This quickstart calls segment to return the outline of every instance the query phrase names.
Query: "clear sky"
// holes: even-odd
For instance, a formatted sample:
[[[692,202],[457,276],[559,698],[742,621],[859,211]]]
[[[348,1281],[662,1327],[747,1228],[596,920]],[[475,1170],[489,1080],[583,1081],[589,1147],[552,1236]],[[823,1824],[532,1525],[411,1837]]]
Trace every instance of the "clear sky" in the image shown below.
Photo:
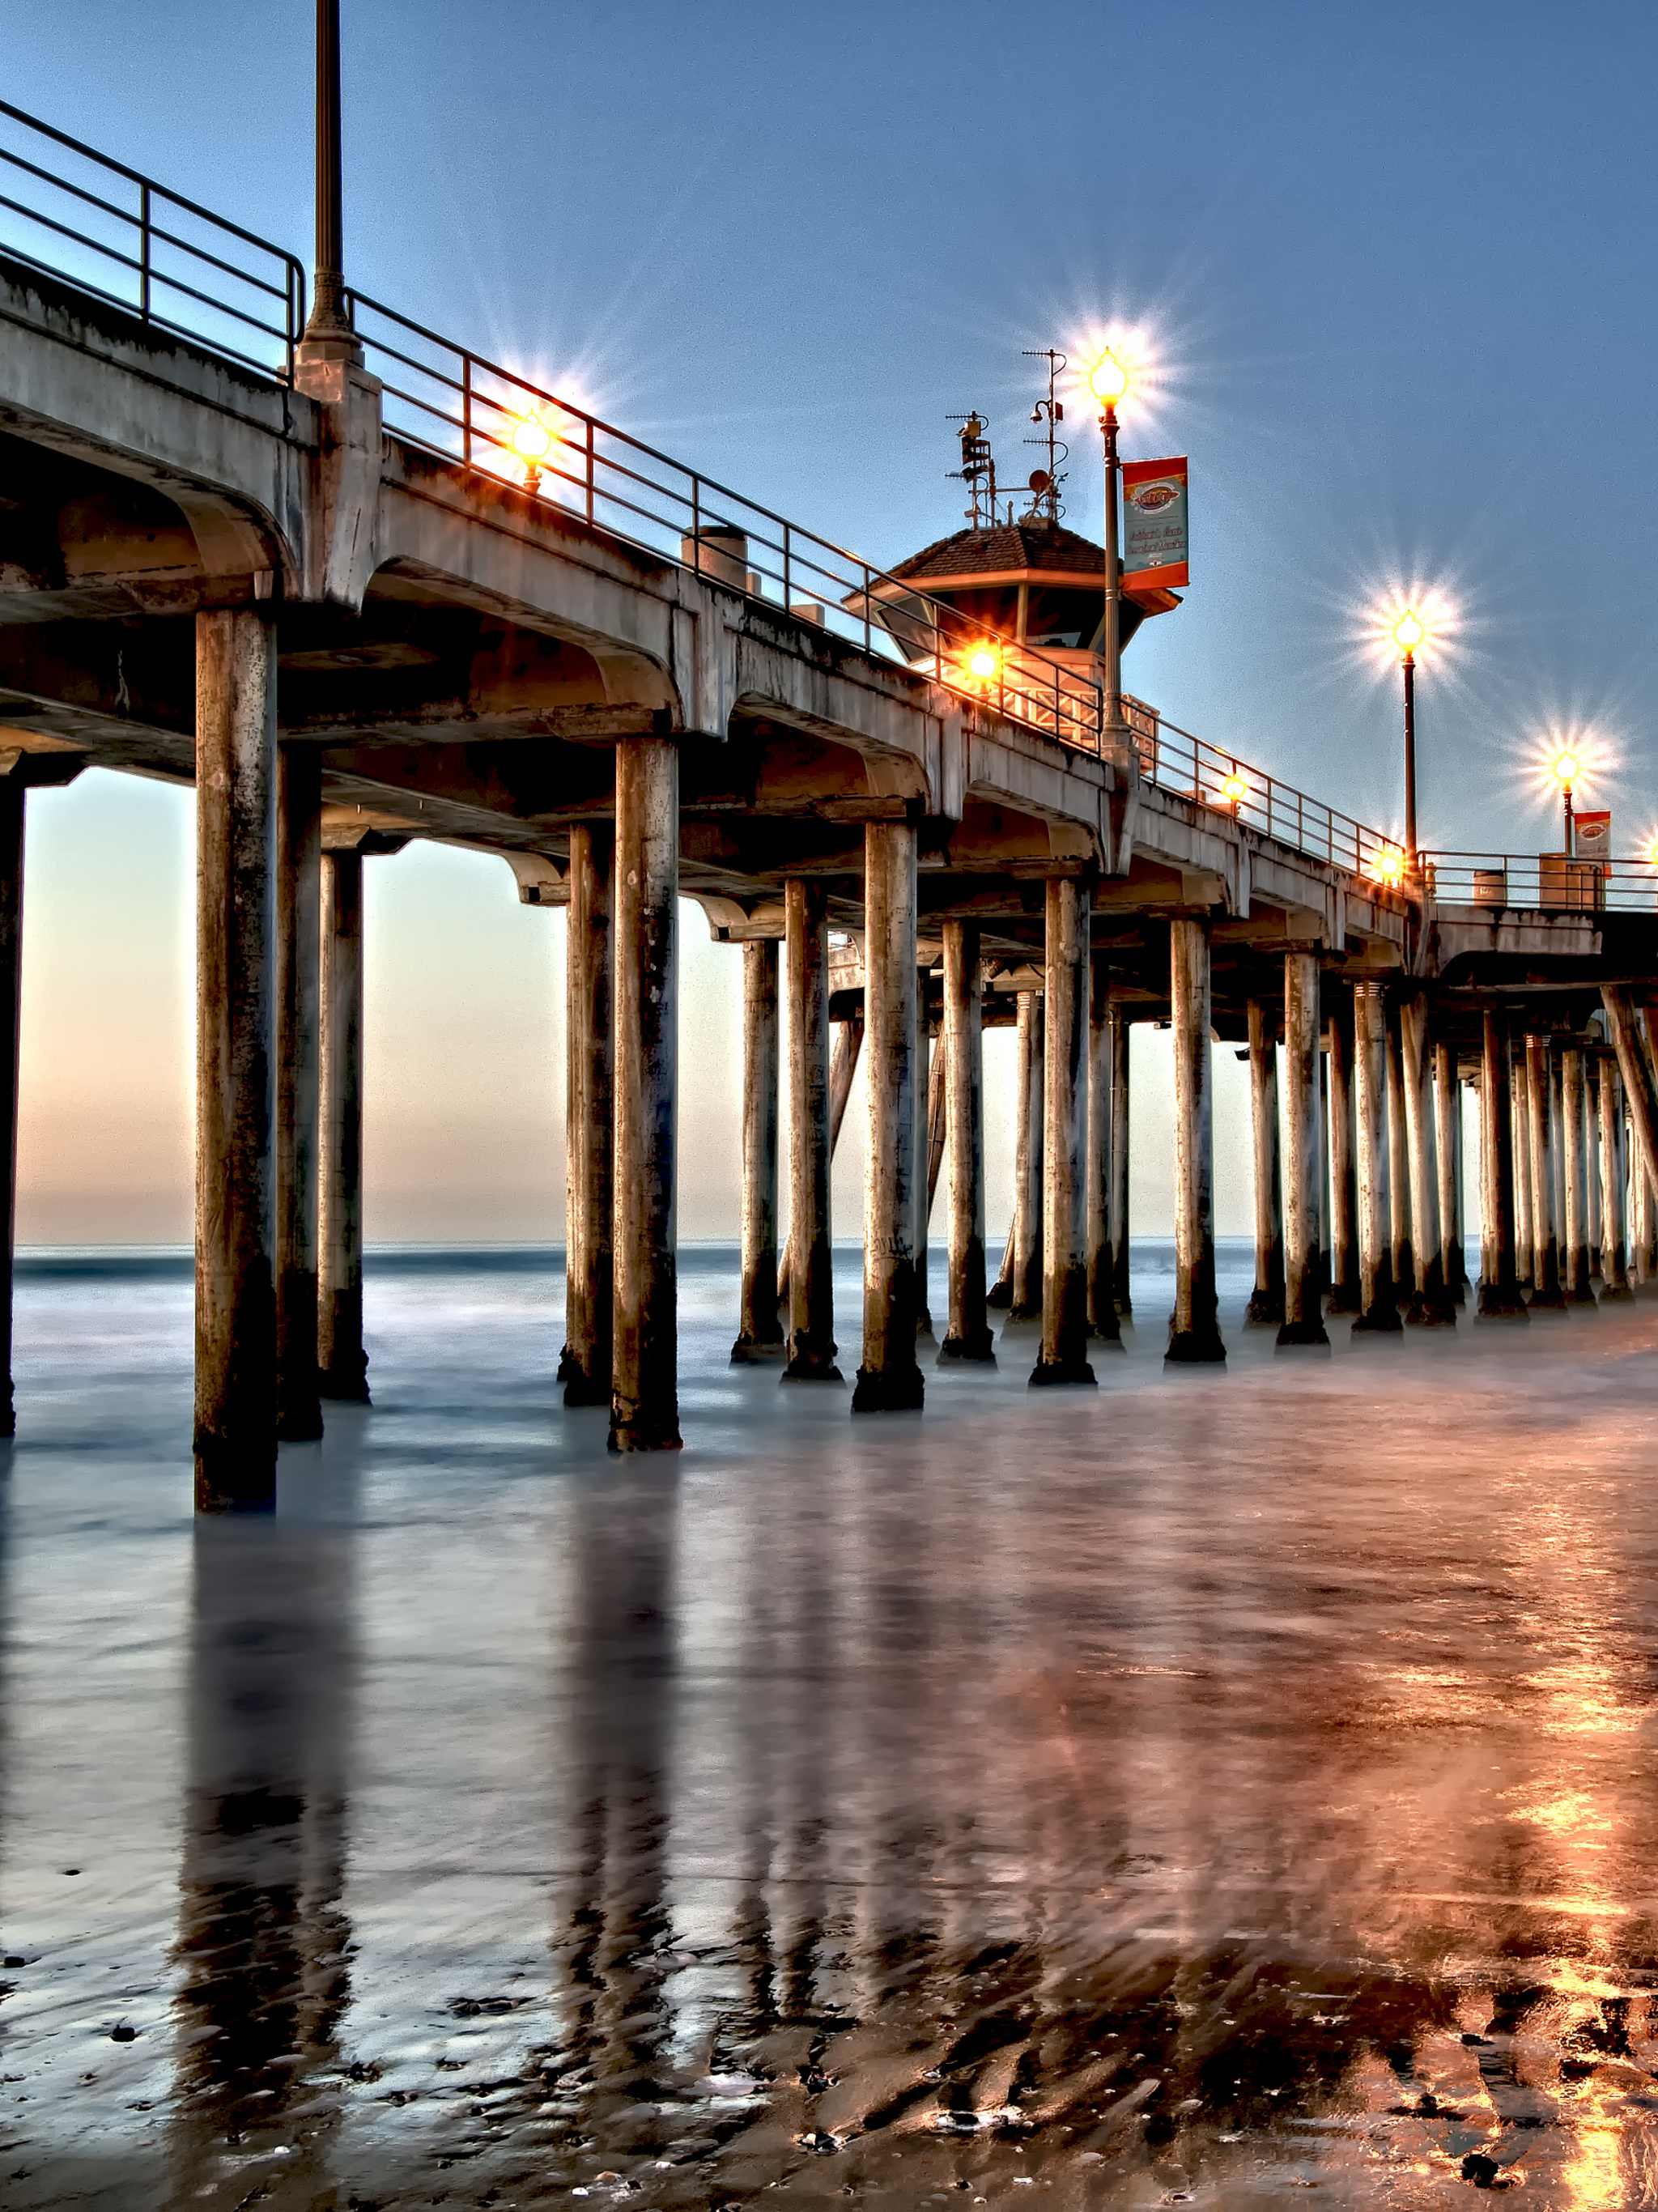
[[[1023,347],[1072,347],[1115,318],[1141,328],[1158,367],[1154,407],[1129,423],[1128,453],[1191,454],[1194,580],[1187,604],[1131,647],[1126,680],[1169,717],[1383,828],[1400,817],[1396,697],[1363,650],[1364,608],[1401,582],[1441,587],[1458,620],[1420,684],[1423,842],[1533,852],[1556,836],[1533,765],[1547,729],[1570,726],[1589,770],[1580,798],[1615,809],[1614,849],[1637,850],[1658,825],[1654,410],[1657,15],[1641,6],[1225,4],[872,8],[343,0],[348,270],[355,283],[418,318],[569,389],[603,414],[880,561],[896,561],[958,522],[947,413],[985,410],[1006,477],[1022,476],[1033,383]],[[184,1236],[189,1220],[189,799],[158,787],[92,775],[32,801],[21,1233],[26,1237]],[[370,1235],[549,1234],[562,1218],[561,920],[517,908],[505,867],[460,854],[413,851],[371,869]],[[282,243],[308,250],[312,10],[307,0],[55,0],[45,9],[0,0],[8,98]],[[733,1226],[738,962],[685,910],[686,1233]],[[1240,1074],[1224,1055],[1217,1159],[1222,1228],[1245,1226],[1248,1203]],[[1154,1230],[1165,1188],[1156,1041],[1145,1038],[1141,1225]],[[1083,416],[1067,491],[1071,520],[1095,531],[1099,467]],[[839,1177],[841,1225],[856,1226],[856,1152]],[[992,1224],[1002,1212],[1005,1147],[992,1139]]]

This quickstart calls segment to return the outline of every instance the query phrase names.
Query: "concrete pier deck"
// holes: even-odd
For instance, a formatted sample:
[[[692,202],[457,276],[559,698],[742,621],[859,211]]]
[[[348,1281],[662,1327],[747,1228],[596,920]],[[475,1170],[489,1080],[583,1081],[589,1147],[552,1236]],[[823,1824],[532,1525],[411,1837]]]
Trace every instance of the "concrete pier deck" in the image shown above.
[[[607,1459],[604,1408],[562,1411],[550,1358],[563,1288],[543,1255],[412,1255],[367,1270],[375,1408],[333,1407],[323,1443],[288,1448],[274,1516],[193,1524],[178,1468],[191,1388],[188,1262],[22,1262],[16,1360],[35,1410],[2,1486],[0,2199],[9,2208],[565,2206],[1157,2204],[1450,2206],[1474,2183],[1522,2183],[1533,2209],[1650,2204],[1658,2166],[1655,1558],[1653,1297],[1528,1330],[1414,1331],[1283,1358],[1239,1322],[1254,1268],[1247,1247],[1220,1249],[1228,1371],[1163,1369],[1169,1273],[1136,1248],[1136,1317],[1090,1393],[1028,1391],[1039,1327],[1016,1323],[998,1365],[929,1365],[927,1418],[849,1424],[841,1394],[780,1389],[775,1370],[727,1364],[738,1255],[681,1252],[684,1453],[647,1462]],[[836,1253],[845,1313],[855,1312],[856,1254]]]

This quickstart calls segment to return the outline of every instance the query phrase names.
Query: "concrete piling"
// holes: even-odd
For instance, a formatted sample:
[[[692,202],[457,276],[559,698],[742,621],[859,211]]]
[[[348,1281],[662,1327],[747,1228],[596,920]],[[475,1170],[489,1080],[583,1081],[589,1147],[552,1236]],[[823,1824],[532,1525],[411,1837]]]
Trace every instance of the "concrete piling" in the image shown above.
[[[670,737],[624,738],[616,747],[613,1116],[613,1359],[610,1447],[623,1452],[679,1449],[677,1395],[677,957],[679,822],[677,745]]]
[[[1512,1127],[1511,1148],[1515,1164],[1515,1196],[1516,1275],[1521,1289],[1528,1293],[1533,1287],[1535,1245],[1533,1168],[1530,1133],[1530,1093],[1529,1073],[1523,1048],[1512,1057],[1510,1113]]]
[[[1410,1317],[1430,1326],[1455,1326],[1455,1306],[1447,1287],[1433,1085],[1433,1049],[1429,1036],[1426,1003],[1418,996],[1400,1007],[1400,1036],[1408,1163],[1412,1192],[1412,1246],[1414,1266]]]
[[[1118,1317],[1133,1316],[1130,1241],[1130,1053],[1132,1023],[1124,1005],[1114,1000],[1108,1016],[1111,1036],[1111,1115],[1112,1176],[1111,1232],[1114,1300]]]
[[[838,1143],[861,1053],[865,1028],[864,1012],[860,1006],[844,1019],[832,1024],[835,1037],[829,1065],[829,1146],[831,1166]],[[787,1314],[792,1273],[789,1247],[786,1245],[780,1255],[776,1295],[779,1311]]]
[[[274,1093],[276,659],[275,628],[262,611],[248,608],[199,613],[195,618],[197,861],[195,1487],[198,1511],[273,1507],[276,1449]]]
[[[1285,1316],[1284,1209],[1281,1180],[1276,1017],[1260,1000],[1251,999],[1247,1009],[1250,1074],[1254,1179],[1255,1281],[1245,1318],[1249,1324],[1279,1326]]]
[[[1548,1157],[1552,1182],[1552,1221],[1557,1278],[1564,1297],[1567,1279],[1564,1114],[1561,1054],[1550,1043],[1547,1057],[1550,1104]]]
[[[1564,1201],[1563,1292],[1569,1304],[1594,1305],[1595,1300],[1590,1282],[1588,1136],[1582,1053],[1576,1046],[1564,1048],[1560,1055],[1562,1116],[1560,1134]]]
[[[606,823],[573,825],[570,831],[566,985],[567,1138],[566,1340],[558,1370],[567,1407],[610,1406],[613,1360],[613,982],[614,830]]]
[[[1114,1181],[1113,1080],[1114,1033],[1108,959],[1096,955],[1090,961],[1085,1158],[1087,1296],[1090,1332],[1097,1340],[1121,1343],[1115,1300],[1112,1221]]]
[[[1175,1052],[1175,1302],[1166,1359],[1181,1364],[1224,1362],[1226,1354],[1218,1328],[1213,1243],[1210,927],[1206,917],[1178,916],[1170,921],[1171,1016]]]
[[[779,1078],[780,1030],[778,946],[775,939],[759,939],[744,945],[744,1079],[742,1137],[740,1328],[731,1354],[732,1364],[759,1364],[784,1357],[785,1346],[776,1296],[778,1260]]]
[[[1388,1041],[1381,986],[1363,983],[1354,989],[1354,1079],[1360,1287],[1360,1311],[1353,1324],[1355,1332],[1389,1334],[1401,1329],[1394,1278],[1394,1213],[1390,1194]]]
[[[1045,975],[1042,1346],[1030,1379],[1032,1385],[1093,1384],[1096,1377],[1085,1354],[1088,1334],[1087,1198],[1084,1171],[1084,1133],[1088,1092],[1084,1066],[1090,1009],[1090,895],[1088,886],[1072,878],[1049,878],[1045,894]]]
[[[1318,957],[1312,952],[1288,952],[1284,957],[1284,1005],[1286,1163],[1284,1212],[1284,1317],[1276,1339],[1279,1346],[1328,1345],[1321,1312],[1318,1237],[1322,1151],[1320,1103],[1320,979]],[[1254,1008],[1251,1007],[1252,1056],[1254,1041]]]
[[[926,1170],[918,1157],[915,1097],[918,1058],[916,984],[917,834],[910,823],[867,823],[865,851],[866,1077],[869,1118],[865,1151],[863,1357],[852,1402],[854,1413],[920,1409],[925,1383],[916,1359],[913,1234],[914,1214],[914,1178]]]
[[[949,920],[943,926],[944,994],[941,1047],[943,1085],[945,1096],[947,1240],[949,1322],[939,1361],[995,1364],[994,1340],[987,1321],[987,1279],[982,1055],[982,990],[980,928],[974,923]]]
[[[792,878],[786,885],[785,913],[789,1000],[789,1082],[788,1150],[791,1227],[786,1382],[840,1382],[843,1379],[835,1362],[832,1280],[830,1072],[826,892],[818,883]]]
[[[0,1173],[0,1206],[4,1207],[4,1235],[0,1260],[4,1270],[3,1298],[0,1303],[0,1330],[4,1333],[0,1363],[4,1382],[4,1398],[0,1402],[0,1437],[11,1437],[16,1432],[12,1370],[17,1142],[20,1055],[21,970],[26,804],[25,780],[15,770],[11,775],[0,775],[0,1141],[7,1146],[3,1169]]]
[[[1355,1129],[1354,1076],[1356,1053],[1354,1005],[1338,1006],[1327,1024],[1329,1103],[1330,1200],[1330,1285],[1327,1310],[1333,1314],[1358,1314],[1363,1310]]]
[[[325,1399],[366,1404],[369,1397],[362,1329],[363,857],[359,849],[325,852],[321,873],[319,1060],[318,1356],[319,1395]]]
[[[928,1259],[932,1203],[936,1178],[934,1169],[934,1133],[937,1127],[941,1151],[944,1088],[941,1060],[931,1036],[927,1008],[929,971],[924,963],[918,968],[917,986],[916,1173],[914,1182],[915,1217],[913,1235],[916,1334],[919,1341],[932,1341],[933,1334],[930,1303]]]
[[[320,755],[314,747],[280,744],[276,759],[276,858],[275,890],[276,1308],[277,1437],[282,1442],[315,1440],[324,1433],[319,1385],[319,1192],[321,812]]]
[[[1461,1097],[1452,1048],[1439,1040],[1432,1047],[1430,1078],[1436,1173],[1442,1285],[1455,1319],[1455,1308],[1466,1302],[1466,1267],[1462,1250],[1461,1128]]]
[[[1014,1251],[1009,1318],[1015,1321],[1040,1319],[1042,1309],[1045,1116],[1045,1011],[1042,994],[1023,991],[1018,994],[1015,1176]]]
[[[1386,1061],[1387,1121],[1392,1261],[1394,1296],[1403,1317],[1413,1318],[1416,1277],[1412,1212],[1412,1188],[1406,1120],[1400,1006],[1396,1003],[1386,1006]]]
[[[1483,1012],[1481,1095],[1483,1212],[1487,1253],[1478,1291],[1476,1310],[1479,1319],[1527,1320],[1528,1310],[1517,1279],[1515,1262],[1515,1132],[1510,1095],[1510,1045],[1494,1009],[1488,1006]]]
[[[1615,1060],[1605,1058],[1600,1061],[1598,1099],[1600,1144],[1603,1301],[1628,1302],[1634,1297],[1628,1269],[1628,1222],[1626,1204],[1627,1156],[1621,1080]]]
[[[1330,1140],[1329,1076],[1327,1054],[1322,1030],[1318,1042],[1319,1143],[1317,1252],[1317,1288],[1321,1300],[1330,1289],[1332,1279],[1330,1187],[1332,1170]]]
[[[1533,1213],[1533,1289],[1530,1302],[1533,1310],[1564,1310],[1566,1302],[1559,1281],[1558,1250],[1553,1212],[1555,1184],[1552,1155],[1552,1091],[1549,1066],[1550,1047],[1548,1037],[1527,1033],[1525,1042],[1527,1087],[1527,1134]]]

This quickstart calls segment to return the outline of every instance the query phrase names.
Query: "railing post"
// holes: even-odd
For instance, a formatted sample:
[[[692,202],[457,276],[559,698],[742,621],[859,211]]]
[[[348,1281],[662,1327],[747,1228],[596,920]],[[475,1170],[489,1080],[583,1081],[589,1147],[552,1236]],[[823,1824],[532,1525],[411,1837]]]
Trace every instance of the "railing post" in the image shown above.
[[[149,185],[146,182],[140,186],[141,265],[141,318],[147,322],[150,319],[151,299],[151,217]]]
[[[791,534],[790,526],[786,520],[783,526],[783,538],[782,551],[783,570],[782,580],[784,605],[786,611],[791,603],[792,594],[791,574]]]
[[[471,465],[472,386],[471,382],[472,358],[469,351],[462,354],[462,398],[463,457],[464,465],[470,471]]]
[[[590,525],[595,520],[595,423],[590,415],[586,419],[586,518]]]

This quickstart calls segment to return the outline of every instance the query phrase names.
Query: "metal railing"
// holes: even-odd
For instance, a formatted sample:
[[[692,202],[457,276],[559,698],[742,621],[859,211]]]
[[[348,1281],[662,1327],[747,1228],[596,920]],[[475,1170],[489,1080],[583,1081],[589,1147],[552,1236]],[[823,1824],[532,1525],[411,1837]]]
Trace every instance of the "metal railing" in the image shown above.
[[[1562,854],[1526,854],[1435,852],[1422,854],[1424,891],[1436,904],[1574,912],[1615,911],[1658,913],[1658,860],[1611,859],[1604,861],[1584,860]]]
[[[1090,656],[1066,661],[986,627],[946,600],[883,569],[519,375],[354,290],[347,304],[369,366],[383,382],[386,427],[405,441],[527,491],[541,500],[911,669],[1074,749],[1098,756],[1108,744],[1106,698]],[[0,104],[0,246],[17,262],[67,281],[148,323],[291,384],[306,319],[306,277],[298,258],[3,101]],[[1403,860],[1394,842],[1162,719],[1142,702],[1126,696],[1122,704],[1143,774],[1156,786],[1238,820],[1304,854],[1399,885]]]
[[[298,258],[5,102],[0,100],[0,210],[4,211],[3,250],[11,258],[43,273],[66,277],[79,288],[158,328],[204,344],[218,354],[289,383],[307,315],[305,270]]]

